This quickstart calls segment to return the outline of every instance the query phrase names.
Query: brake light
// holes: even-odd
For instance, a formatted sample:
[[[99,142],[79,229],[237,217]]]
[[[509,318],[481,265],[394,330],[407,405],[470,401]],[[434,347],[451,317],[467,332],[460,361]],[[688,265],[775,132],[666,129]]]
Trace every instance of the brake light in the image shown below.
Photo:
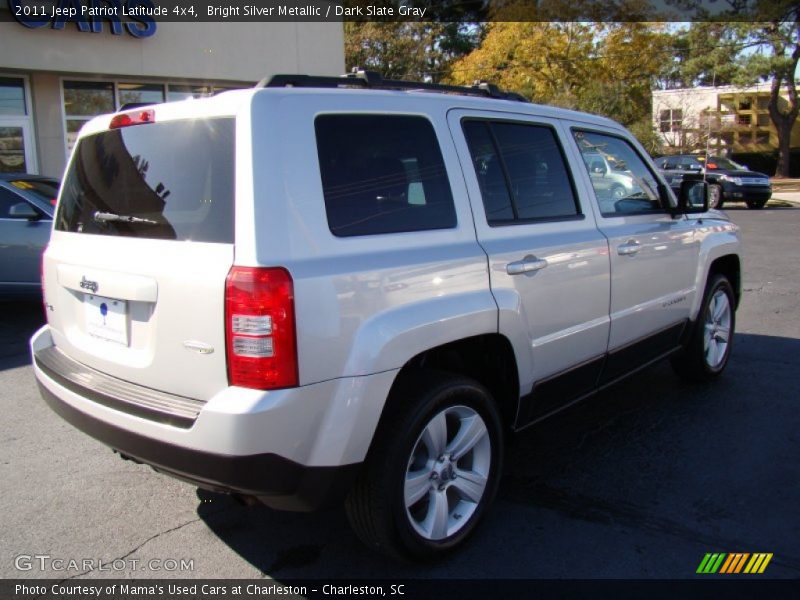
[[[228,378],[231,385],[264,390],[298,386],[298,377],[293,286],[291,275],[283,268],[234,267],[230,271],[226,279],[225,300],[226,340]]]
[[[113,116],[109,125],[109,129],[114,129],[155,122],[155,112],[151,109],[147,109],[145,110],[137,110],[130,112],[117,114]]]

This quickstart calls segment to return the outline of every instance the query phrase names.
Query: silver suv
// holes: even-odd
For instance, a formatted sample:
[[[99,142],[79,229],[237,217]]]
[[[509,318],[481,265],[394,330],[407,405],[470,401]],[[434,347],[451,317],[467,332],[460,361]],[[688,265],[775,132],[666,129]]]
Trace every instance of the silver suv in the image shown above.
[[[694,379],[712,379],[723,371],[730,355],[740,284],[738,228],[708,206],[707,184],[687,180],[676,197],[629,131],[606,118],[530,104],[488,85],[460,88],[385,80],[363,71],[349,77],[277,76],[253,89],[229,92],[213,98],[146,107],[93,119],[83,128],[67,168],[42,272],[48,323],[31,340],[36,375],[45,401],[63,418],[124,456],[204,488],[225,492],[279,509],[309,510],[343,498],[356,534],[371,547],[399,556],[430,559],[457,546],[472,533],[496,495],[506,437],[668,355],[679,373]],[[608,202],[581,156],[587,152],[623,166],[631,185]]]

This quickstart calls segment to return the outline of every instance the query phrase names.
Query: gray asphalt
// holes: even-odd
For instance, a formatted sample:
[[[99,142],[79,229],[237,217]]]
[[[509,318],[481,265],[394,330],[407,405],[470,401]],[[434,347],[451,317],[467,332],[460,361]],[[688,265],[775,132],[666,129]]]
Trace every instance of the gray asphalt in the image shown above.
[[[483,527],[464,549],[436,566],[400,565],[364,549],[350,532],[342,509],[313,514],[278,513],[264,508],[245,508],[220,495],[210,494],[123,460],[57,418],[38,397],[27,355],[26,339],[42,322],[39,303],[0,303],[0,527],[0,577],[272,577],[276,579],[310,577],[692,578],[705,552],[774,552],[767,576],[800,578],[800,276],[800,208],[789,206],[756,211],[733,208],[728,212],[741,227],[744,241],[744,291],[732,359],[724,377],[712,385],[687,385],[674,376],[668,364],[658,365],[517,437],[511,446],[498,500]],[[151,559],[185,559],[193,561],[193,571],[134,570],[128,566],[117,572],[45,569],[17,570],[13,560],[20,555],[44,555],[69,560],[138,560],[137,568]]]

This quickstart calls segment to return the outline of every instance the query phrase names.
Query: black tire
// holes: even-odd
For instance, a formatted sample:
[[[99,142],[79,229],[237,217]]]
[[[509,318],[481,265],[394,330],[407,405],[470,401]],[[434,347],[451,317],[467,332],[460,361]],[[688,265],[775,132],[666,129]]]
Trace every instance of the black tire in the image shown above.
[[[625,187],[620,184],[614,184],[610,189],[610,193],[611,197],[615,200],[619,200],[624,198],[628,195]]]
[[[733,345],[735,326],[735,298],[733,289],[728,279],[724,275],[716,274],[711,277],[706,287],[702,305],[690,337],[684,348],[672,357],[671,362],[675,371],[683,378],[692,381],[709,381],[721,375],[727,365]],[[712,305],[712,301],[719,291],[725,295],[728,301],[730,324],[725,347],[720,360],[711,365],[706,349],[706,324]]]
[[[763,209],[767,202],[767,200],[746,200],[746,204],[749,209],[754,210],[758,210]]]
[[[709,184],[709,208],[716,209],[722,209],[724,202],[722,187],[718,184]]]
[[[489,392],[482,385],[468,378],[435,371],[418,370],[405,375],[395,385],[374,437],[365,465],[345,503],[348,519],[357,536],[370,548],[395,557],[420,561],[439,558],[459,546],[475,529],[496,495],[503,461],[503,430],[497,408]],[[422,431],[444,410],[459,410],[464,407],[477,413],[485,424],[490,446],[491,460],[483,494],[469,516],[454,534],[439,540],[427,539],[415,529],[405,503],[405,480],[416,450],[420,448]],[[420,497],[421,504],[431,502],[436,491],[431,488]],[[454,507],[453,518],[460,518]]]

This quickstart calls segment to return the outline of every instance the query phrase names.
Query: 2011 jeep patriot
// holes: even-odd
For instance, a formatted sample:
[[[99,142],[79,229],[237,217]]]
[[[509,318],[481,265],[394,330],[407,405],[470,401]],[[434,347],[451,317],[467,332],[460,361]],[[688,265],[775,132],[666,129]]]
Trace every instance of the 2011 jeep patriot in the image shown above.
[[[737,228],[720,213],[709,211],[706,183],[685,181],[677,199],[638,143],[623,127],[605,118],[531,104],[487,86],[456,88],[388,81],[363,72],[349,78],[278,76],[254,89],[230,92],[209,99],[147,107],[94,119],[83,128],[66,171],[51,241],[42,261],[47,323],[31,340],[36,377],[46,402],[63,418],[124,455],[207,489],[234,493],[280,509],[308,510],[343,497],[357,535],[372,547],[406,557],[431,557],[457,546],[472,532],[495,496],[503,461],[503,438],[667,355],[680,373],[696,379],[717,377],[729,359],[740,285]],[[632,184],[613,198],[598,190],[582,154],[606,157]]]

